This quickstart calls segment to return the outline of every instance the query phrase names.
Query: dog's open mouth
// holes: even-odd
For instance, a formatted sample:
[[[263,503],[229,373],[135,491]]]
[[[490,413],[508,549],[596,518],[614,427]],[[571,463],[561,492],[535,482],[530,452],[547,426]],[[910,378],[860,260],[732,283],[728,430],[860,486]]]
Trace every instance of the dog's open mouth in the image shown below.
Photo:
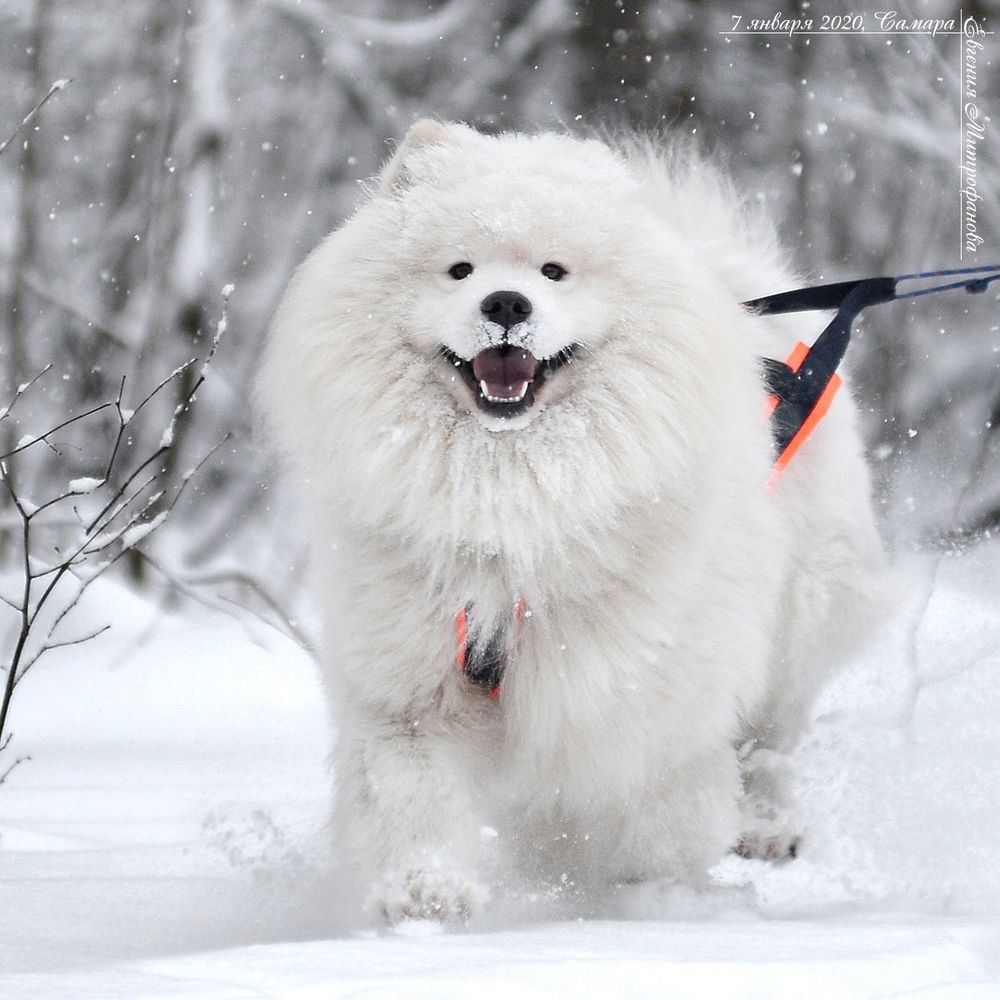
[[[522,414],[534,405],[539,390],[557,369],[572,360],[575,345],[570,345],[551,357],[540,360],[523,348],[508,344],[482,350],[471,360],[464,359],[443,345],[440,352],[459,372],[471,391],[479,409],[493,416],[512,417]]]

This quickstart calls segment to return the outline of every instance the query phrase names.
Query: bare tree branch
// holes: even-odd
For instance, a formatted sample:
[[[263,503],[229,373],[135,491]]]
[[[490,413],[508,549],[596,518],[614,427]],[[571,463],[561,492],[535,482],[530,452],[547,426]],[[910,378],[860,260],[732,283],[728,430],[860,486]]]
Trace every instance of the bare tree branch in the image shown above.
[[[120,349],[128,349],[127,339],[122,333],[114,328],[114,321],[106,319],[98,319],[54,290],[33,274],[25,274],[22,278],[24,285],[38,298],[49,303],[87,327],[95,331]]]
[[[40,435],[35,436],[29,435],[13,449],[0,456],[0,462],[28,449],[40,442],[50,443],[49,438],[54,434],[86,418],[113,406],[113,402],[109,401],[95,406],[64,421]]]
[[[248,575],[237,572],[223,572],[194,576],[179,575],[166,567],[163,563],[141,550],[137,550],[143,561],[149,565],[177,592],[213,610],[220,611],[238,619],[234,608],[256,618],[271,628],[275,628],[294,641],[305,651],[311,655],[315,655],[315,647],[307,636],[288,615],[277,600],[257,581]],[[224,582],[234,582],[254,592],[273,613],[280,623],[280,629],[275,623],[248,606],[223,595],[207,596],[205,587]]]
[[[129,552],[151,535],[173,510],[191,479],[229,438],[229,434],[218,442],[172,487],[163,465],[156,465],[173,447],[173,428],[179,413],[191,408],[197,388],[203,384],[227,324],[227,308],[232,285],[223,288],[223,308],[212,343],[194,383],[174,409],[158,443],[149,454],[136,456],[137,444],[128,431],[136,417],[159,392],[197,362],[195,358],[174,369],[131,409],[124,407],[125,378],[120,379],[115,397],[56,424],[39,435],[31,435],[0,459],[0,479],[16,513],[20,529],[22,591],[20,599],[0,599],[20,617],[17,637],[6,668],[0,707],[0,752],[9,745],[8,718],[14,690],[26,674],[46,652],[79,645],[106,632],[108,624],[65,640],[55,637],[69,614],[78,607],[88,588]],[[40,504],[29,502],[19,490],[10,463],[40,440],[48,443],[53,434],[109,409],[116,411],[117,426],[108,439],[108,456],[100,462],[102,477],[71,480],[68,486]],[[98,496],[98,510],[84,518],[78,504],[72,506],[78,520],[69,523],[77,532],[69,545],[52,544],[55,561],[46,565],[39,556],[35,526],[54,527],[47,513],[70,499]],[[8,410],[37,381],[47,368],[16,390]],[[76,583],[70,594],[63,593],[59,585],[68,578]],[[119,464],[126,465],[117,487],[111,481]],[[44,626],[40,615],[55,604],[55,613]]]
[[[69,647],[81,644],[102,634],[111,628],[109,623],[84,635],[72,639],[44,644],[22,667],[18,680],[22,678],[35,663],[46,653],[57,649]],[[59,620],[61,621],[65,614],[61,614]]]
[[[68,79],[61,79],[53,82],[49,90],[45,95],[25,116],[17,127],[6,140],[0,143],[0,156],[4,152],[17,135],[29,124],[49,100],[53,96],[64,88],[72,81]]]
[[[32,759],[30,756],[22,756],[14,760],[0,775],[0,787],[4,784],[13,771],[20,765]],[[9,737],[3,747],[0,747],[0,752],[10,742]]]
[[[52,368],[52,364],[50,362],[28,381],[18,386],[10,402],[0,413],[0,420],[7,419],[19,398]]]

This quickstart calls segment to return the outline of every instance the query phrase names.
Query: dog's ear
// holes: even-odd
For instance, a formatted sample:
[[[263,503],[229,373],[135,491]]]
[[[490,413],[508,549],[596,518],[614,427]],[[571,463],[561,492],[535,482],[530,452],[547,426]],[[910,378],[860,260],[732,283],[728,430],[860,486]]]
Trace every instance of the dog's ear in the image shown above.
[[[407,162],[411,154],[415,151],[431,145],[439,145],[449,140],[449,126],[434,119],[421,119],[411,126],[395,153],[383,169],[379,178],[379,188],[382,193],[390,194],[407,186],[413,181],[407,169]]]

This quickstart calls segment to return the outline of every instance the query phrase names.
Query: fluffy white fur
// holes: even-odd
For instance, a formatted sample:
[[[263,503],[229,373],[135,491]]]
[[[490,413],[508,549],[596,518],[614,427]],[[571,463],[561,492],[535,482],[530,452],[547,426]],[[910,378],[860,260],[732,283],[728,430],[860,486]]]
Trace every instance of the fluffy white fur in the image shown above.
[[[746,313],[739,301],[795,286],[768,228],[752,221],[726,183],[698,159],[634,140],[615,147],[555,134],[484,136],[464,126],[422,122],[413,127],[365,204],[300,267],[281,305],[261,368],[259,402],[309,509],[306,523],[327,630],[324,673],[338,737],[338,825],[355,865],[375,884],[373,901],[390,921],[410,916],[465,917],[487,896],[480,875],[481,827],[490,823],[513,854],[538,871],[623,880],[662,876],[694,880],[741,838],[753,849],[767,806],[741,810],[740,746],[786,750],[881,557],[870,510],[868,478],[847,392],[772,492],[765,490],[773,455],[757,356],[784,357],[797,339],[815,337],[823,317],[761,318]],[[498,288],[518,290],[533,302],[531,322],[514,332],[540,358],[574,342],[585,348],[554,376],[529,414],[506,422],[482,415],[439,347],[469,359],[499,332],[481,321],[479,302]],[[502,695],[493,701],[456,670],[454,615],[472,603],[472,633],[481,638],[510,623],[519,597],[531,613],[511,635]],[[473,275],[456,282],[446,271],[459,260],[475,264]],[[570,272],[556,283],[539,271],[550,260]]]

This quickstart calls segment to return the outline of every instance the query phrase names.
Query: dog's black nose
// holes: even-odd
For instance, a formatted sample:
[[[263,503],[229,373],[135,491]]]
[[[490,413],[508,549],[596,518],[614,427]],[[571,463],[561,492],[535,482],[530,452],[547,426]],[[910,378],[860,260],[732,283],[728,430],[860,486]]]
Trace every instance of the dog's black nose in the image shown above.
[[[519,323],[525,321],[532,311],[532,306],[529,300],[523,295],[515,291],[503,290],[493,292],[482,301],[480,308],[486,320],[496,323],[503,327],[505,331]]]

